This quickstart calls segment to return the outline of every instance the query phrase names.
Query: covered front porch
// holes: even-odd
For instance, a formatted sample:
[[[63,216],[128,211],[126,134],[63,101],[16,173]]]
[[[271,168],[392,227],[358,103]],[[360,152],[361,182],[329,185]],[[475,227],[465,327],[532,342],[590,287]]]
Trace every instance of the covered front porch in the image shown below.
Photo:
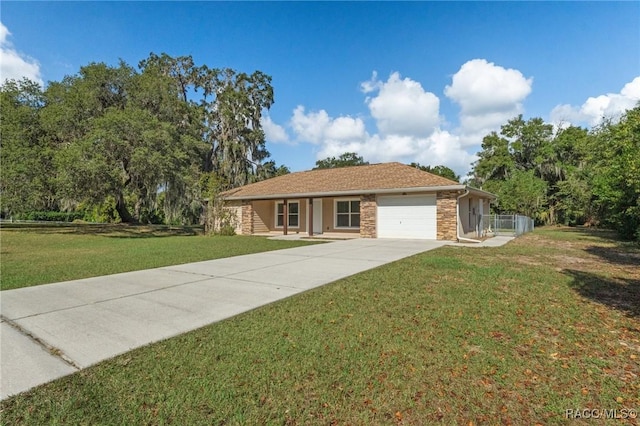
[[[299,198],[243,201],[240,206],[241,216],[239,233],[257,235],[299,235],[303,234],[309,237],[315,237],[324,236],[328,238],[356,238],[361,236],[361,197],[315,197],[311,198]]]
[[[458,219],[459,235],[464,238],[477,239],[489,237],[487,229],[484,225],[486,220],[490,215],[490,199],[478,196],[479,195],[470,194],[458,200],[458,204],[459,212]]]
[[[279,231],[274,232],[260,233],[254,233],[253,236],[259,236],[268,237],[272,239],[279,239],[290,240],[303,239],[310,240],[308,239],[319,240],[326,240],[333,241],[337,240],[356,239],[361,238],[359,233],[327,233],[315,234],[309,237],[308,233],[292,233],[290,232],[286,235]]]

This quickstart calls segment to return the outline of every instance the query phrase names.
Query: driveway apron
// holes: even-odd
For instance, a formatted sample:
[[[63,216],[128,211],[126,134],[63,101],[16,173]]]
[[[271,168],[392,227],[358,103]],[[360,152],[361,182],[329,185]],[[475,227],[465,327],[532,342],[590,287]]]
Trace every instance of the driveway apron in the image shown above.
[[[234,257],[37,286],[0,292],[0,303],[2,319],[0,331],[0,399],[5,398],[144,345],[184,333],[356,273],[444,245],[441,241],[410,240],[355,239]]]

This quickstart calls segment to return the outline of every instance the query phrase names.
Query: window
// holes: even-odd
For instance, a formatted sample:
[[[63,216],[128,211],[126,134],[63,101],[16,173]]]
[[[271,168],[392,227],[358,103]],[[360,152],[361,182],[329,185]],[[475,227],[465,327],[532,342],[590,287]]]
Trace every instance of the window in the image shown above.
[[[299,202],[295,202],[288,202],[288,223],[287,221],[288,227],[297,228],[299,227]],[[276,204],[276,227],[283,228],[284,220],[284,203],[280,202]]]
[[[336,211],[336,228],[359,228],[360,224],[360,200],[337,200],[335,205]]]

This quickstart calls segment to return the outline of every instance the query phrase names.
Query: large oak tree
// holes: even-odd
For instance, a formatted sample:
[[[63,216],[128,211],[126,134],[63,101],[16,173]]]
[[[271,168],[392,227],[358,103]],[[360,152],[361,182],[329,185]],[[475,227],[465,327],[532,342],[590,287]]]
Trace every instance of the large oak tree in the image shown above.
[[[8,82],[1,88],[3,116],[2,125],[2,214],[9,215],[37,209],[50,210],[78,208],[82,206],[111,204],[122,222],[148,221],[162,215],[167,222],[193,222],[199,220],[204,199],[210,196],[202,184],[204,175],[214,175],[220,189],[226,189],[287,172],[284,166],[277,167],[265,147],[265,137],[261,125],[262,112],[273,104],[271,77],[259,71],[248,74],[227,68],[219,69],[196,65],[191,55],[175,57],[152,54],[135,68],[122,61],[116,66],[96,62],[81,67],[78,73],[50,83],[45,90],[30,82]]]

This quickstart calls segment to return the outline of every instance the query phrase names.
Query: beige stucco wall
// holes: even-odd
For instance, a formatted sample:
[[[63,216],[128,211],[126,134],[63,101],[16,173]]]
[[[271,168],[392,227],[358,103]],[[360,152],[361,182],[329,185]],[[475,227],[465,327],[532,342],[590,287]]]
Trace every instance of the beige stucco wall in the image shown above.
[[[490,215],[490,201],[487,199],[480,198],[476,196],[468,195],[467,197],[463,197],[460,201],[459,214],[460,212],[459,223],[461,234],[467,237],[473,238],[478,237],[476,227],[479,223],[481,219],[480,212],[480,204],[482,204],[482,217]]]
[[[470,195],[459,200],[459,225],[461,234],[466,234],[470,232],[469,217],[469,203],[472,198]]]
[[[254,211],[253,215],[254,217],[254,232],[259,233],[270,232],[269,223],[273,228],[274,218],[274,209],[272,201],[253,201]]]

